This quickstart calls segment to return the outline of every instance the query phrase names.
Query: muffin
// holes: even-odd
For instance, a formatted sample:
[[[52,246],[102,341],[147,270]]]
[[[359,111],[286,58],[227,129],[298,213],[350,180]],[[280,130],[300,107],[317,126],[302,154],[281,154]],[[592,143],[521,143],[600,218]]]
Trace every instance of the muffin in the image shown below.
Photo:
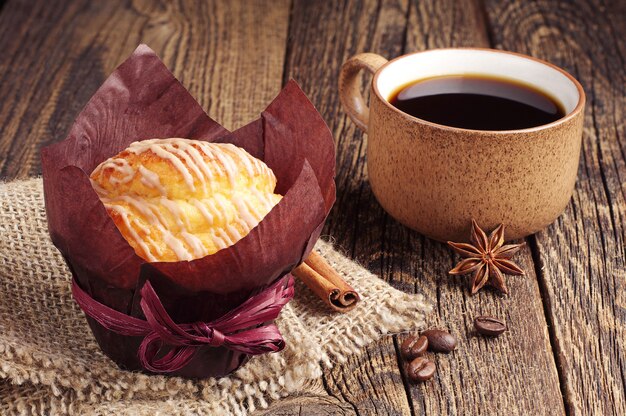
[[[103,353],[122,369],[190,378],[221,377],[243,365],[251,355],[280,351],[285,343],[273,321],[293,294],[293,278],[288,273],[306,258],[318,238],[335,198],[335,155],[332,135],[319,113],[294,81],[289,82],[257,119],[231,132],[212,120],[151,49],[143,44],[109,76],[76,118],[66,139],[42,148],[42,167],[46,213],[51,238],[67,263],[72,276],[72,290]]]
[[[234,244],[249,233],[283,197],[275,193],[276,177],[267,165],[235,145],[177,138],[135,141],[126,149],[98,165],[90,175],[91,183],[118,229],[139,256],[150,262],[188,261],[204,257]]]

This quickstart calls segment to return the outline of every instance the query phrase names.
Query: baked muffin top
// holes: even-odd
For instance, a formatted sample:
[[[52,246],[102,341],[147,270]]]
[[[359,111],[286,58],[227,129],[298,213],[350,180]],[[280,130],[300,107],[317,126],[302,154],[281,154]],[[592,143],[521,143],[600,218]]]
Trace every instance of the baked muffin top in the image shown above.
[[[150,262],[192,260],[209,255],[234,244],[249,233],[283,197],[274,193],[276,177],[268,166],[242,149],[231,144],[214,143],[180,138],[146,140],[132,143],[128,148],[97,166],[90,176],[92,185],[121,233],[139,256]]]

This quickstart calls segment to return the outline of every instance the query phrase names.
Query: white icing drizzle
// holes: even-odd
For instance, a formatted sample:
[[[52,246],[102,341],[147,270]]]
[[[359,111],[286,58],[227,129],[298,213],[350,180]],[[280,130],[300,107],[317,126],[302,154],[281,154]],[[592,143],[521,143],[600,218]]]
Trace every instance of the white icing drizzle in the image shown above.
[[[111,205],[106,207],[115,211],[119,214],[123,221],[126,227],[133,238],[141,248],[149,261],[153,262],[157,260],[153,255],[150,250],[148,246],[142,238],[138,234],[135,230],[128,218],[128,213],[121,206]]]
[[[218,144],[174,138],[148,140],[132,143],[127,151],[132,154],[138,155],[149,151],[161,159],[169,161],[180,174],[187,187],[194,193],[200,184],[203,197],[189,199],[186,206],[168,198],[168,190],[162,185],[160,175],[139,163],[136,171],[126,159],[118,157],[104,162],[93,171],[92,178],[105,169],[113,169],[121,174],[98,178],[107,181],[113,185],[130,182],[138,172],[140,183],[147,188],[157,190],[160,196],[148,198],[140,195],[125,195],[107,199],[108,190],[92,179],[92,185],[107,208],[119,214],[129,233],[149,261],[158,261],[155,254],[162,258],[165,245],[173,252],[178,260],[190,260],[208,255],[211,250],[192,232],[189,216],[195,208],[209,226],[219,225],[205,234],[218,250],[234,244],[250,231],[274,205],[274,199],[266,192],[272,192],[276,182],[273,172],[262,162],[250,156],[242,149],[230,144]],[[245,178],[250,185],[249,192],[240,192],[234,189],[216,189],[217,193],[208,190],[217,186],[214,178],[227,176],[229,184],[234,188],[243,169],[248,174]],[[261,174],[267,175],[268,181],[258,185],[254,177]],[[179,230],[174,233],[167,226],[172,223],[167,217],[171,217]],[[140,216],[130,215],[132,210],[139,212]],[[159,239],[154,230],[161,234]]]
[[[102,171],[107,169],[111,169],[121,174],[121,177],[117,177],[112,175],[109,179],[110,184],[122,184],[130,182],[133,178],[135,174],[135,171],[130,165],[126,159],[118,158],[114,158],[106,161],[100,164],[94,171]]]
[[[234,228],[233,224],[226,224],[226,229],[228,232],[232,242],[234,243],[242,238],[242,236],[235,226]]]
[[[139,165],[138,170],[141,176],[140,180],[143,185],[149,188],[158,190],[161,196],[166,196],[167,194],[166,190],[161,184],[159,176],[154,172],[146,168],[142,165]]]
[[[188,171],[192,177],[194,176],[199,179],[204,191],[206,192],[206,181],[204,176],[202,172],[195,162],[194,158],[190,154],[191,150],[195,148],[193,146],[185,144],[181,149],[178,144],[170,145],[165,144],[163,147],[165,150],[179,157],[189,169]],[[200,160],[200,164],[206,164],[204,160]],[[195,191],[195,187],[190,187],[191,191]]]
[[[224,151],[224,153],[216,152],[218,153],[214,153],[217,157],[217,158],[221,163],[232,187],[235,185],[236,178],[235,176],[236,166],[233,162],[231,158],[226,156]]]
[[[213,219],[213,223],[220,223],[222,220],[223,214],[216,206],[215,199],[211,198],[212,199],[205,199],[201,201],[205,204],[205,205],[207,209],[208,210],[212,212]]]
[[[228,178],[232,186],[236,183],[238,172],[237,162],[241,162],[250,178],[260,174],[272,176],[273,174],[265,164],[256,159],[251,158],[244,150],[231,144],[213,143],[177,138],[169,139],[155,139],[135,142],[130,145],[128,151],[135,154],[139,154],[149,151],[164,159],[170,160],[183,177],[190,189],[195,190],[194,184],[194,177],[204,185],[215,176],[207,162],[217,159],[220,163],[223,172]],[[201,156],[199,149],[207,156],[208,160]],[[214,152],[215,148],[222,151]]]
[[[237,195],[233,195],[232,199],[231,199],[238,211],[240,215],[240,217],[244,222],[247,227],[243,227],[250,229],[254,228],[258,222],[256,218],[251,213],[248,205],[244,203],[242,199]]]
[[[185,240],[187,244],[192,250],[195,258],[199,258],[204,256],[208,254],[208,250],[204,246],[201,240],[196,236],[185,231],[182,231],[181,234]]]
[[[229,211],[221,195],[216,195],[211,201],[211,202],[213,206],[214,210],[219,216],[224,218],[224,221],[228,221],[224,214],[228,212]]]
[[[255,206],[252,204],[250,199],[245,199],[244,201],[248,210],[254,218],[255,220],[254,225],[251,225],[251,228],[254,228],[262,218],[263,214],[259,213]]]
[[[189,170],[175,154],[169,152],[162,147],[157,145],[152,145],[149,149],[158,156],[164,159],[171,161],[174,166],[182,175],[185,182],[191,191],[195,191],[194,180]]]
[[[196,207],[205,219],[209,225],[213,225],[214,221],[213,215],[210,213],[206,205],[196,199],[193,199],[190,201],[193,206]]]
[[[210,168],[209,164],[205,160],[200,151],[193,146],[191,146],[189,150],[190,154],[199,161],[198,163],[203,172],[205,176],[209,181],[213,179],[214,175]],[[204,154],[212,159],[214,158],[211,148],[208,143],[204,142],[200,142],[199,146]]]
[[[219,237],[220,238],[229,246],[233,244],[234,244],[234,242],[226,232],[222,228],[218,228],[216,232],[216,234],[219,234],[218,238]]]
[[[201,182],[203,187],[204,193],[208,192],[207,191],[207,180],[210,181],[213,176],[210,170],[208,165],[198,150],[193,146],[188,146],[187,153],[193,161],[194,171]]]
[[[186,260],[188,261],[194,259],[190,252],[186,249],[181,241],[170,233],[165,233],[163,236],[164,241],[176,255],[179,260]]]
[[[187,217],[176,202],[163,197],[161,197],[159,201],[161,205],[167,209],[170,213],[174,220],[176,224],[181,230],[185,231],[189,226]]]
[[[228,245],[223,239],[219,237],[214,233],[211,235],[211,239],[218,249],[222,249],[228,247]]]
[[[252,165],[251,160],[244,152],[241,148],[231,145],[224,148],[231,154],[231,159],[234,155],[237,160],[242,160],[245,167],[249,177],[252,177],[256,174],[254,173],[259,171],[259,164],[257,164],[256,172]]]
[[[123,201],[141,213],[143,217],[149,224],[154,226],[161,234],[165,243],[176,255],[181,260],[192,260],[191,253],[187,250],[179,239],[167,229],[166,223],[158,211],[158,206],[139,198],[127,196],[121,196],[113,200],[103,199],[105,206],[118,212],[123,219],[132,236],[144,251],[151,257],[150,261],[156,261],[149,248],[150,246],[157,248],[157,253],[161,256],[162,252],[154,242],[154,240],[150,239],[151,246],[144,244],[146,239],[141,239],[139,235],[134,228],[140,229],[147,237],[151,234],[151,230],[136,219],[130,221],[128,208],[115,203],[115,201]],[[163,206],[171,212],[178,224],[183,230],[181,234],[185,232],[184,224],[180,218],[180,209],[175,202],[163,198],[160,201]],[[195,246],[198,242],[185,238],[185,242],[188,242],[190,247],[196,253],[200,252]]]
[[[154,249],[158,255],[158,256],[162,256],[164,252],[160,244],[159,244],[149,236],[146,236],[146,241],[149,243],[150,247]]]
[[[251,189],[251,190],[254,196],[260,201],[261,201],[265,208],[268,212],[273,208],[273,204],[269,196],[267,196],[259,191],[258,189],[254,188]]]
[[[126,202],[131,206],[138,210],[141,214],[148,218],[150,223],[157,223],[161,222],[156,216],[152,208],[151,204],[148,204],[145,200],[128,196],[126,195],[121,196],[116,199]]]

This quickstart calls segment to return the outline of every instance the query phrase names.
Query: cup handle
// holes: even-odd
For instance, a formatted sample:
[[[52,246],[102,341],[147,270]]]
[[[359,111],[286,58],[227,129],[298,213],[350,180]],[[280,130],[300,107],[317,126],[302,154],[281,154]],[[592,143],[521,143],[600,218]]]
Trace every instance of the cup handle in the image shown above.
[[[369,120],[369,109],[360,90],[360,84],[358,74],[363,69],[367,69],[372,75],[383,65],[388,61],[382,56],[372,53],[362,53],[352,57],[342,65],[339,80],[339,94],[344,110],[354,123],[363,131],[367,132]]]

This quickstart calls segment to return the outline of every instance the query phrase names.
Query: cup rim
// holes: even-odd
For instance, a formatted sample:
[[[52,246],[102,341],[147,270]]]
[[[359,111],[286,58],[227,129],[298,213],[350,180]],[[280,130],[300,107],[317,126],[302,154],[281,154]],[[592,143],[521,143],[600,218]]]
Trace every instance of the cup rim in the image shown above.
[[[413,121],[417,121],[431,127],[454,132],[466,132],[474,134],[481,134],[490,136],[509,135],[515,133],[523,133],[534,132],[549,129],[565,123],[569,121],[578,115],[584,107],[586,99],[584,90],[580,82],[565,70],[551,63],[544,60],[520,53],[490,48],[468,47],[458,47],[456,48],[438,48],[425,50],[402,55],[388,61],[377,70],[372,79],[372,90],[379,99],[389,108],[393,111]],[[379,77],[386,67],[395,62],[418,54],[423,54],[435,51],[446,51],[463,50],[471,50],[488,52],[498,54],[508,54],[534,61],[547,66],[559,72],[567,77],[575,86],[579,94],[579,99],[574,109],[561,118],[550,123],[523,129],[501,130],[477,130],[444,125],[413,116],[400,110],[392,105],[388,100],[384,98],[378,89],[377,82]]]

